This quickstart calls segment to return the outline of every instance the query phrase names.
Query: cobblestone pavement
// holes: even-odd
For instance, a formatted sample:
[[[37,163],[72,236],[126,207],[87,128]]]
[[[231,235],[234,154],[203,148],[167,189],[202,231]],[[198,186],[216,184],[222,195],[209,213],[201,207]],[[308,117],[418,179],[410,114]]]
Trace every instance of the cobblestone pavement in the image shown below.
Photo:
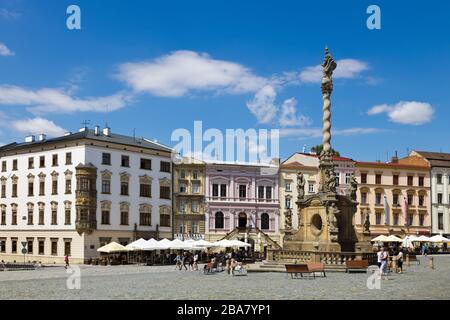
[[[156,266],[152,267],[131,265],[127,266],[81,266],[81,288],[69,290],[66,285],[69,275],[63,267],[50,267],[34,271],[12,271],[0,272],[0,299],[200,299],[325,299],[450,299],[450,256],[436,256],[435,261],[435,270],[429,269],[428,258],[420,258],[422,264],[408,267],[405,273],[392,275],[389,280],[381,280],[381,289],[368,289],[366,282],[371,273],[353,273],[349,274],[338,272],[328,273],[326,278],[316,278],[316,280],[298,279],[291,279],[284,273],[249,273],[248,276],[234,277],[221,273],[210,275],[204,275],[200,272],[174,270],[174,266]]]

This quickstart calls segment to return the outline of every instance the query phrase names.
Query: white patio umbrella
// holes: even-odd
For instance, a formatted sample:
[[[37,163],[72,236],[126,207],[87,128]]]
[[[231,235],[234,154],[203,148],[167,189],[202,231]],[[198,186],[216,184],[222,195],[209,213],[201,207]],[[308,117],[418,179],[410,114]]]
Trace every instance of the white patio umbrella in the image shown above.
[[[406,248],[412,248],[414,247],[413,243],[417,238],[417,237],[413,235],[408,235],[410,236],[406,236],[402,241],[402,246]]]
[[[158,241],[152,238],[148,240],[143,244],[142,249],[148,251],[157,250],[161,250],[161,247]]]
[[[126,249],[127,248],[131,250],[142,250],[142,246],[146,243],[146,240],[142,238],[139,239],[127,245],[126,244]]]
[[[429,238],[430,243],[431,242],[438,243],[449,243],[450,241],[450,239],[444,237],[440,235],[436,235]]]
[[[197,240],[199,241],[195,241],[194,245],[197,247],[202,247],[206,248],[210,247],[214,247],[214,243],[208,242],[210,241],[202,240]]]
[[[251,247],[251,243],[250,245],[249,243],[238,240],[231,240],[231,244],[232,243],[234,247]]]
[[[387,239],[388,237],[384,235],[380,235],[376,237],[371,240],[371,242],[385,242],[389,241]]]
[[[386,242],[401,242],[404,240],[394,235],[391,235],[387,237]]]
[[[163,239],[158,241],[158,245],[161,249],[162,250],[169,249],[171,244],[171,240],[169,240],[165,238]]]
[[[118,243],[114,242],[110,242],[110,243],[97,249],[98,252],[107,253],[126,252],[131,250],[122,245]]]
[[[429,242],[430,240],[430,238],[426,236],[422,235],[423,236],[419,236],[416,241],[425,242]]]
[[[177,249],[181,250],[188,249],[192,249],[193,246],[190,244],[185,242],[178,239],[171,240],[169,248],[172,249]]]
[[[218,247],[227,248],[236,246],[230,241],[230,240],[224,239],[213,243],[214,247]]]

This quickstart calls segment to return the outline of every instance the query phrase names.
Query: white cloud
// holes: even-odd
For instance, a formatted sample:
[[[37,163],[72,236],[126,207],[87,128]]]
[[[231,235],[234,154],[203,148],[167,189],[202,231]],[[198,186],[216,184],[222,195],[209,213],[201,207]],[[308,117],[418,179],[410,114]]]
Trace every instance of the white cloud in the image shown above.
[[[337,65],[336,69],[333,74],[333,77],[336,79],[342,78],[343,79],[349,79],[357,77],[360,73],[369,69],[369,67],[366,62],[355,59],[342,59],[337,61]],[[322,76],[322,65],[317,65],[308,67],[301,71],[299,75],[301,81],[305,83],[320,83]]]
[[[118,93],[110,96],[100,97],[90,97],[82,99],[73,97],[67,92],[61,89],[53,88],[45,88],[37,90],[29,90],[18,86],[0,85],[0,105],[16,105],[29,106],[28,110],[35,114],[39,114],[51,112],[65,113],[69,113],[77,111],[83,111],[104,112],[113,111],[124,107],[126,102],[131,98],[121,93]]]
[[[15,53],[9,49],[6,45],[0,42],[0,56],[11,56],[15,55]]]
[[[258,90],[267,83],[267,79],[256,76],[247,68],[237,63],[221,60],[217,60],[213,59],[207,54],[190,51],[176,51],[165,55],[148,62],[125,63],[119,66],[119,71],[116,77],[125,82],[137,92],[148,92],[156,96],[173,97],[178,97],[183,96],[192,91],[224,91],[230,93],[239,93],[254,92]]]
[[[0,18],[11,19],[15,19],[19,17],[20,15],[20,13],[15,12],[8,10],[5,8],[0,8]]]
[[[310,124],[311,120],[307,117],[302,115],[297,117],[297,101],[294,97],[289,99],[285,100],[281,107],[281,113],[279,123],[281,127],[296,126],[306,126]]]
[[[273,86],[269,85],[266,85],[256,93],[254,97],[251,101],[247,102],[247,106],[252,113],[257,119],[259,123],[267,124],[274,120],[277,113],[277,108],[275,104],[275,100],[277,94]]]
[[[61,127],[57,125],[52,121],[43,118],[37,117],[38,118],[11,121],[13,129],[22,133],[35,135],[43,133],[47,134],[50,137],[61,136],[67,131]]]
[[[280,131],[280,137],[282,137],[315,138],[322,137],[322,128],[281,128]],[[377,133],[383,130],[376,128],[349,128],[345,129],[332,129],[332,136],[350,136],[368,134]]]
[[[401,101],[394,105],[383,104],[381,105],[377,105],[368,110],[368,115],[374,115],[386,112],[391,122],[402,124],[421,125],[429,122],[432,120],[434,113],[434,109],[431,104],[423,102],[409,101]]]

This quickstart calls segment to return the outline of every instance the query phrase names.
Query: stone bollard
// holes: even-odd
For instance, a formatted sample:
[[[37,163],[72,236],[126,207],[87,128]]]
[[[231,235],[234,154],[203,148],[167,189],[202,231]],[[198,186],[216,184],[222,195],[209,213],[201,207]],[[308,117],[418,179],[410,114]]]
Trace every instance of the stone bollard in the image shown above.
[[[409,255],[408,253],[406,256],[406,262],[407,266],[410,266],[410,262]]]
[[[429,257],[429,267],[434,270],[434,257]]]

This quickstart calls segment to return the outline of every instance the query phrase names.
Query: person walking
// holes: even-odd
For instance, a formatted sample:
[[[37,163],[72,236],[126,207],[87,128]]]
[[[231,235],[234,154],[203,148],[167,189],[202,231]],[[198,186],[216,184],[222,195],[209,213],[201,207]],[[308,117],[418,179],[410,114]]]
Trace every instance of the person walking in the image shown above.
[[[182,266],[182,259],[183,259],[180,253],[179,252],[175,258],[176,264],[175,269],[179,268],[177,269],[181,270]]]
[[[182,258],[182,265],[185,269],[187,271],[188,269],[186,265],[188,257],[187,256],[187,252],[184,252]],[[180,269],[181,271],[181,268]]]
[[[381,247],[379,247],[377,253],[377,263],[378,267],[380,270],[380,275],[381,273],[381,261],[382,263],[381,258],[382,252]]]
[[[398,273],[402,273],[403,269],[402,271],[403,259],[403,251],[404,250],[400,249],[397,256],[396,255],[397,266],[399,270]]]
[[[194,270],[197,271],[198,271],[198,259],[199,257],[197,252],[196,251],[193,257],[193,262]]]
[[[383,277],[384,274],[385,278],[386,279],[387,279],[388,267],[389,255],[386,249],[384,247],[381,249],[381,253],[380,260],[381,258],[380,275],[380,279],[384,278]]]
[[[69,256],[67,253],[64,258],[65,264],[65,269],[69,268],[70,267],[69,260]]]

